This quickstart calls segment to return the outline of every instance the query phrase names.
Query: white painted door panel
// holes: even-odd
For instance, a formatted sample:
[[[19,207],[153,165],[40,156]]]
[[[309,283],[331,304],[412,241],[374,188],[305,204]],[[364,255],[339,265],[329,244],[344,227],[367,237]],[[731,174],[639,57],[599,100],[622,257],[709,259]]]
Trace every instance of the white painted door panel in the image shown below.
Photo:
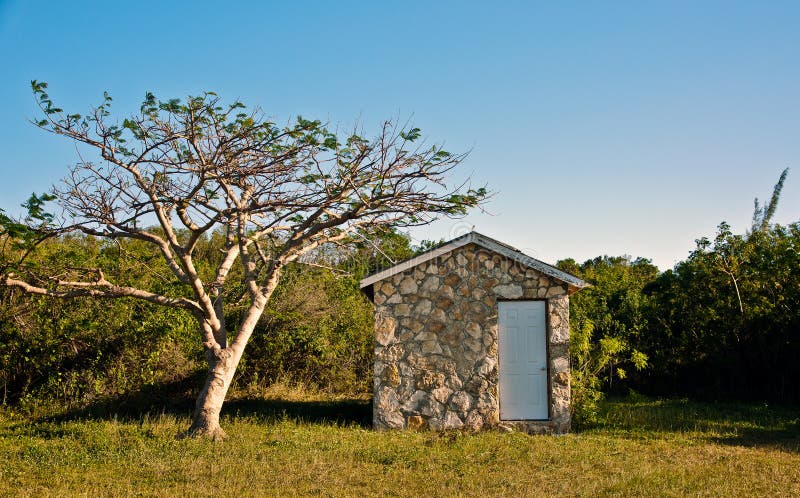
[[[499,392],[500,418],[504,420],[542,420],[548,417],[546,334],[545,301],[508,301],[498,303],[499,354]]]

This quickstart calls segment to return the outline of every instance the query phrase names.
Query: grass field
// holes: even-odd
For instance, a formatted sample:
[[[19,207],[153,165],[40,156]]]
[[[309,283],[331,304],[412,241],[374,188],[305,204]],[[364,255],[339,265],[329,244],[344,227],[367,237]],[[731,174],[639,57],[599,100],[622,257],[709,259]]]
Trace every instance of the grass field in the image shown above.
[[[175,438],[188,424],[188,414],[179,409],[169,413],[116,416],[89,416],[85,413],[67,413],[59,416],[33,417],[0,410],[0,496],[508,496],[583,495],[674,496],[800,496],[800,409],[734,404],[705,404],[683,401],[622,400],[605,403],[599,425],[562,437],[533,437],[515,433],[488,432],[479,434],[396,432],[375,433],[368,428],[369,400],[335,400],[286,395],[281,398],[239,399],[228,404],[224,426],[230,437],[222,443]]]

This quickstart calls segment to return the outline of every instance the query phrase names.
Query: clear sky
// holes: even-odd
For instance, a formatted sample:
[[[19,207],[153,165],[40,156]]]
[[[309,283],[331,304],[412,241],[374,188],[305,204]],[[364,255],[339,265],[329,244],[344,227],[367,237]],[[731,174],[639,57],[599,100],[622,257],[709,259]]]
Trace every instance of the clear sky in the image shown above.
[[[570,256],[580,261],[602,254],[644,256],[664,270],[688,255],[697,237],[714,235],[716,224],[725,219],[739,232],[749,227],[754,197],[767,198],[782,169],[792,167],[775,220],[785,224],[800,219],[800,2],[674,1],[499,2],[435,1],[378,2],[200,2],[36,2],[0,0],[0,144],[0,208],[13,211],[32,191],[43,192],[77,160],[75,147],[26,123],[36,112],[28,81],[47,80],[53,100],[71,112],[86,112],[108,89],[119,112],[136,109],[146,90],[166,99],[213,90],[228,99],[239,98],[282,121],[298,114],[347,126],[358,120],[370,131],[388,117],[410,118],[433,141],[443,141],[452,152],[472,150],[461,172],[497,192],[486,214],[473,214],[461,223],[445,221],[411,232],[416,239],[440,239],[474,228],[549,262]]]

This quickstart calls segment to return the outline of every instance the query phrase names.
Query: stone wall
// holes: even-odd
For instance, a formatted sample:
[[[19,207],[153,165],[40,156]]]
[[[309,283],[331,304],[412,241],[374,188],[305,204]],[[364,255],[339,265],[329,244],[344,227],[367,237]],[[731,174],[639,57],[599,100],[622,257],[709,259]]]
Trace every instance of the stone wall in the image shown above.
[[[469,244],[373,284],[375,310],[374,427],[378,429],[395,428],[465,429],[476,430],[497,426],[509,426],[531,433],[561,433],[569,431],[570,417],[568,292],[566,284],[474,244]],[[550,419],[546,421],[499,421],[498,384],[497,300],[547,299],[550,397]]]

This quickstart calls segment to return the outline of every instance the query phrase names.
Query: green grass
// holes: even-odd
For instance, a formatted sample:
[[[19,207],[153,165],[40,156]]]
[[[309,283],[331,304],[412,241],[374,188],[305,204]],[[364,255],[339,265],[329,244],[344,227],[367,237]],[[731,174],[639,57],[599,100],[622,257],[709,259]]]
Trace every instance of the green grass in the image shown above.
[[[89,416],[85,412],[38,418],[0,411],[0,496],[411,496],[543,496],[547,495],[712,496],[800,496],[800,410],[740,404],[707,404],[682,401],[606,401],[598,425],[563,437],[529,436],[516,433],[487,432],[479,433],[375,432],[366,427],[370,412],[369,400],[328,399],[282,392],[280,397],[272,396],[236,400],[228,405],[224,426],[230,438],[221,443],[175,438],[190,423],[184,412]]]

